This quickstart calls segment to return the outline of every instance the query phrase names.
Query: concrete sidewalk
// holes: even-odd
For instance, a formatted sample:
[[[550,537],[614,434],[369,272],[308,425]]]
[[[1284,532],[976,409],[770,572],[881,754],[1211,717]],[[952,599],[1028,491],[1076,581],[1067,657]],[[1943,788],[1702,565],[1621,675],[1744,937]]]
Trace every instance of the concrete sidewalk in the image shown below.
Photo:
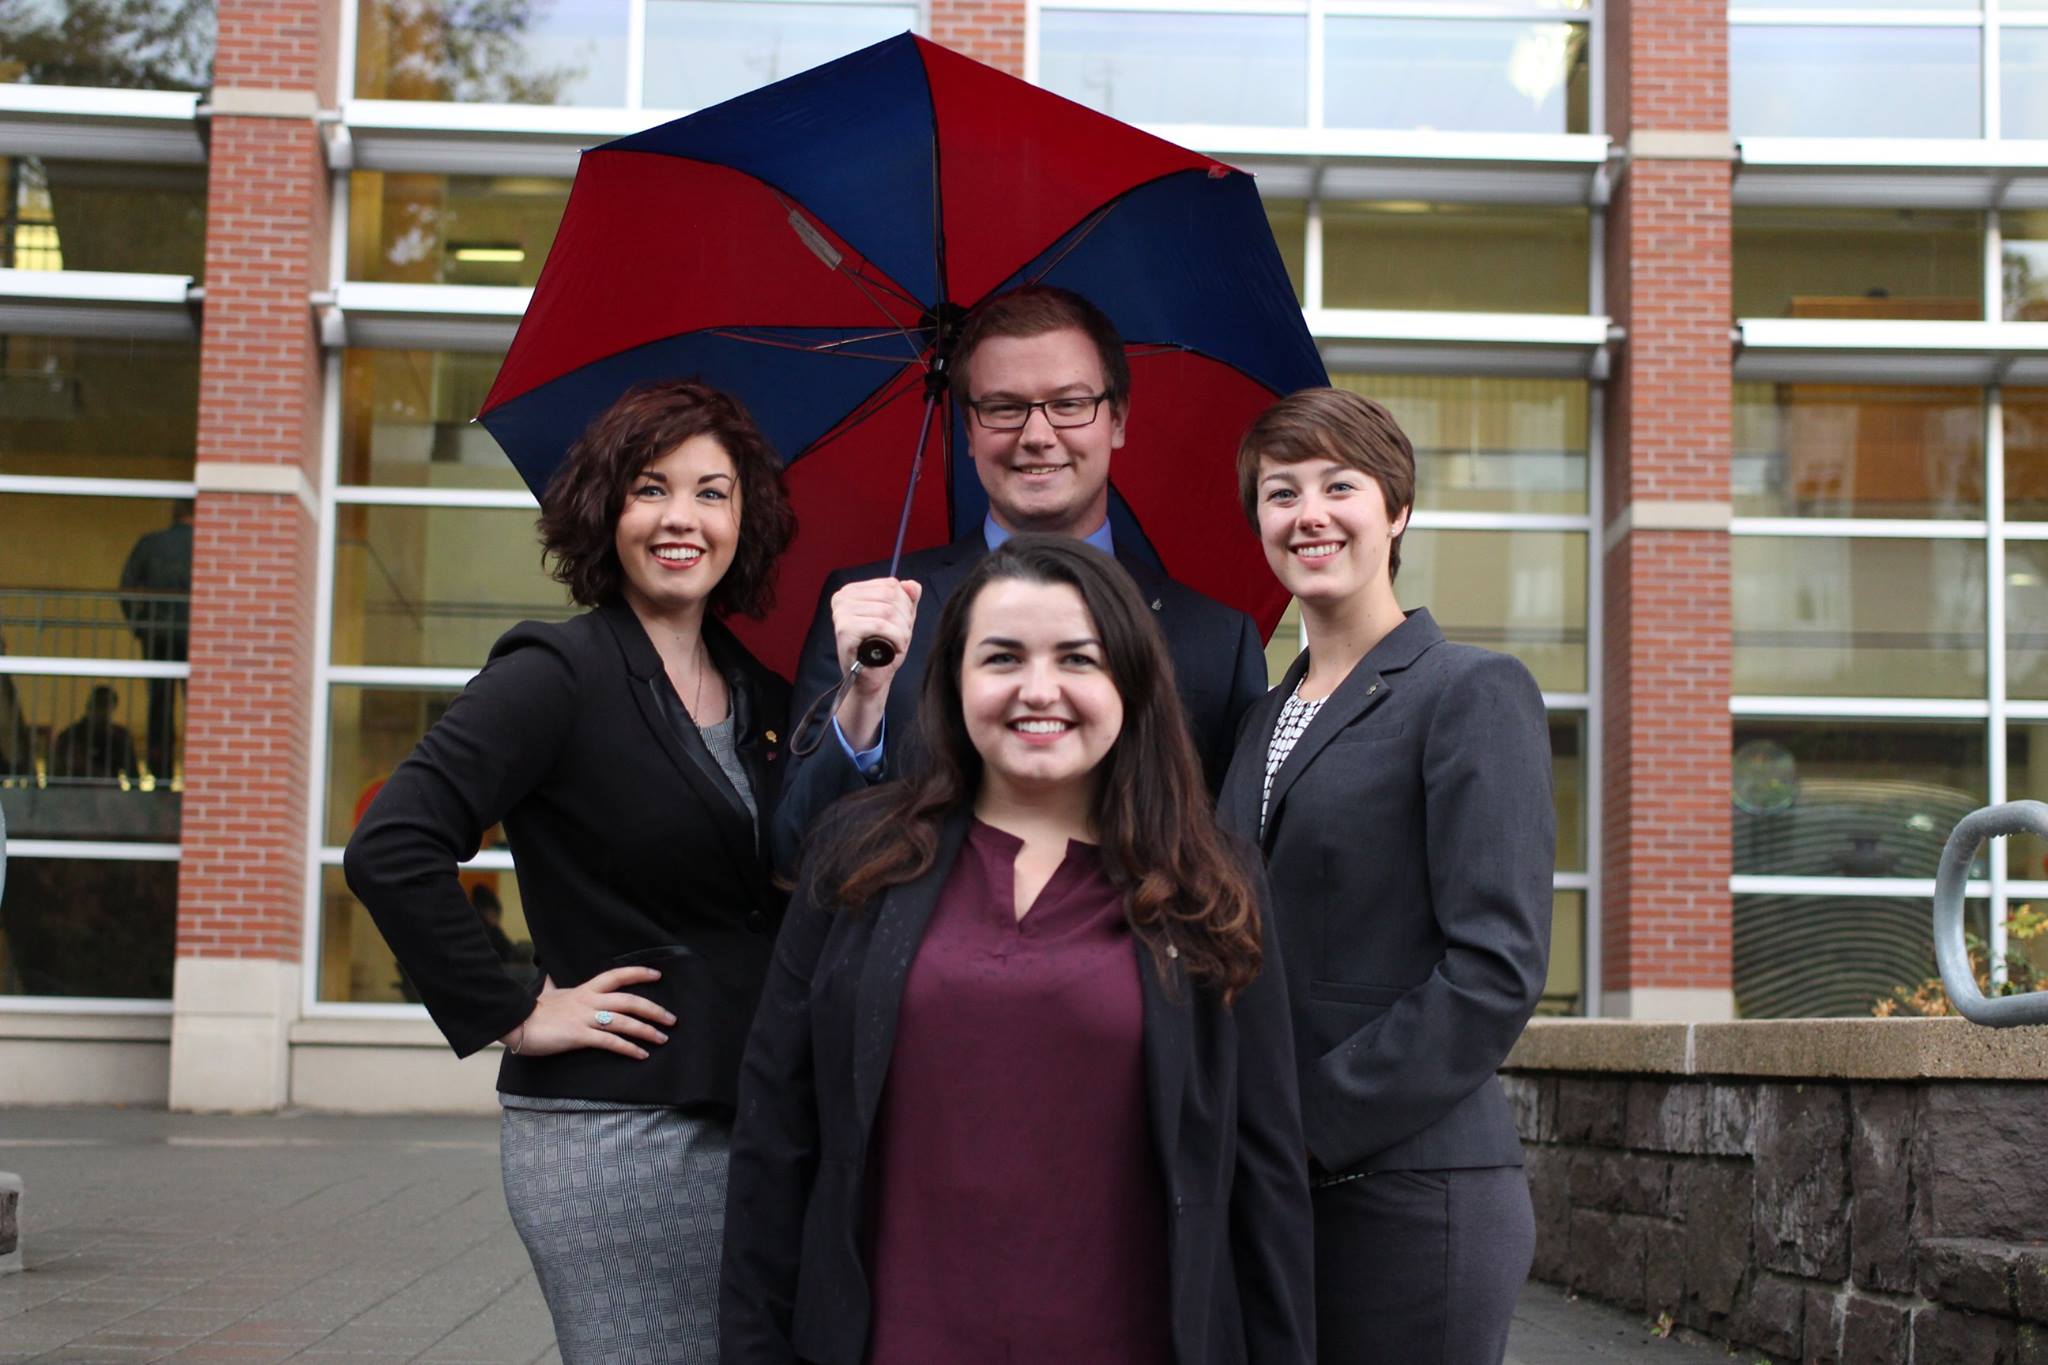
[[[507,1218],[499,1181],[495,1121],[475,1118],[197,1117],[150,1110],[14,1110],[0,1113],[0,1167],[23,1175],[25,1272],[0,1279],[0,1361],[114,1362],[421,1361],[455,1365],[556,1361],[548,1318],[524,1252]],[[1509,1359],[1515,1365],[1726,1362],[1720,1348],[1657,1340],[1639,1319],[1532,1285],[1523,1297]]]

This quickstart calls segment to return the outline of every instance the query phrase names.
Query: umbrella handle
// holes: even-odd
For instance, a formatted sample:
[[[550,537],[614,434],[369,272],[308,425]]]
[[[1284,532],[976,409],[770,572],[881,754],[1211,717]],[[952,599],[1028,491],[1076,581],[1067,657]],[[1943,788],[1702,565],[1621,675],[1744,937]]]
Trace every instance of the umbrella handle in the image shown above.
[[[895,646],[889,641],[880,637],[872,636],[861,640],[856,647],[855,658],[857,666],[866,669],[877,669],[889,666],[897,656]]]

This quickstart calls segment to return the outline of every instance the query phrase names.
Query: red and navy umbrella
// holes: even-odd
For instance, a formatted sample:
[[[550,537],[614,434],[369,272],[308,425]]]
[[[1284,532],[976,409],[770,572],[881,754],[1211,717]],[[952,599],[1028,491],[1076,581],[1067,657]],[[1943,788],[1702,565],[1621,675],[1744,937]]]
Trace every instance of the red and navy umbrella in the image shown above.
[[[777,610],[765,621],[731,623],[768,664],[790,673],[822,578],[834,568],[889,557],[926,408],[926,370],[962,309],[1026,281],[1073,288],[1103,308],[1129,344],[1134,389],[1127,441],[1112,462],[1112,524],[1121,552],[1150,553],[1175,579],[1253,614],[1269,632],[1286,602],[1240,512],[1232,463],[1237,440],[1249,420],[1279,395],[1327,381],[1250,176],[906,33],[718,106],[584,152],[554,248],[480,418],[537,493],[583,428],[632,383],[693,376],[739,395],[784,458],[800,533],[780,569]],[[946,542],[981,524],[986,504],[951,413],[939,422],[948,457],[909,492],[909,546]]]

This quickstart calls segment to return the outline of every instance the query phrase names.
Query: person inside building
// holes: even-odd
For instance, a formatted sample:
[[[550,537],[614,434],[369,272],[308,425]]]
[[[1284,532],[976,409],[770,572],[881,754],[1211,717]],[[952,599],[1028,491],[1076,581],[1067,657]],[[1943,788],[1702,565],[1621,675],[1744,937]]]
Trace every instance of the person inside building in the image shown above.
[[[144,660],[154,662],[182,662],[187,660],[194,532],[194,506],[190,500],[173,501],[171,525],[144,534],[133,546],[120,575],[122,609]],[[151,678],[147,685],[149,708],[146,731],[146,752],[151,772],[165,779],[173,774],[176,748],[176,704],[182,685],[181,679]]]
[[[727,1152],[739,1059],[785,901],[757,848],[777,791],[777,736],[786,724],[787,685],[748,654],[720,618],[769,606],[775,562],[795,530],[777,455],[736,399],[698,382],[673,380],[629,390],[576,441],[543,497],[540,533],[555,574],[587,612],[561,624],[521,623],[497,642],[485,666],[378,792],[346,849],[345,875],[459,1056],[501,1041],[502,1159],[507,1200],[550,1310],[564,1361],[716,1359],[716,1293]],[[502,820],[542,978],[529,988],[508,973],[457,871]]]
[[[873,1365],[1039,1360],[1071,1365],[1280,1364],[1313,1360],[1309,1206],[1281,969],[1262,908],[1256,860],[1216,829],[1155,616],[1113,559],[1069,537],[1021,534],[976,561],[938,615],[917,720],[926,758],[916,772],[835,807],[810,847],[744,1059],[726,1227],[722,1328],[727,1365],[864,1360]]]
[[[800,658],[794,693],[799,718],[840,684],[861,640],[876,636],[895,646],[895,662],[855,674],[820,736],[809,731],[794,749],[776,830],[777,859],[787,868],[815,818],[835,799],[886,777],[914,771],[919,759],[913,716],[939,612],[979,559],[1016,532],[1068,535],[1113,555],[1133,579],[1165,636],[1205,776],[1212,792],[1226,767],[1240,718],[1268,686],[1261,636],[1251,619],[1171,580],[1111,534],[1109,480],[1112,453],[1123,445],[1132,402],[1130,370],[1121,338],[1107,315],[1081,295],[1051,286],[1027,285],[986,300],[967,315],[950,364],[953,399],[964,408],[969,452],[989,505],[984,523],[951,544],[905,555],[893,579],[884,563],[843,570],[828,577]]]
[[[50,747],[49,777],[77,781],[115,782],[125,777],[132,778],[138,774],[137,753],[130,731],[113,720],[119,699],[114,688],[103,684],[92,687],[85,714],[57,734]]]
[[[1426,607],[1404,613],[1393,590],[1416,484],[1412,445],[1386,408],[1347,390],[1309,389],[1282,400],[1253,422],[1239,447],[1240,496],[1276,576],[1299,599],[1309,646],[1247,721],[1218,804],[1224,827],[1264,849],[1280,941],[1287,960],[1300,1094],[1313,1186],[1318,1336],[1325,1364],[1479,1365],[1503,1359],[1511,1314],[1533,1258],[1534,1222],[1516,1129],[1495,1073],[1533,1012],[1545,983],[1555,838],[1544,700],[1526,667],[1505,655],[1447,642]]]

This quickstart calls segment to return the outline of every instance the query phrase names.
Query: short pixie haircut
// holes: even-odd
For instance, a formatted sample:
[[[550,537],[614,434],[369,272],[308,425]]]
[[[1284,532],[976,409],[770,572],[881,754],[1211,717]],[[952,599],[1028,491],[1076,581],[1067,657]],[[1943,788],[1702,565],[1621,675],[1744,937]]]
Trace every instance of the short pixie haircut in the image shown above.
[[[1050,285],[1027,284],[983,300],[967,316],[956,341],[950,367],[952,391],[957,402],[967,402],[979,396],[967,390],[971,357],[983,342],[995,338],[1032,338],[1068,328],[1083,332],[1097,350],[1109,404],[1118,415],[1128,410],[1131,382],[1124,342],[1111,321],[1100,308],[1076,292]]]
[[[1251,423],[1240,442],[1237,457],[1237,475],[1242,506],[1255,531],[1258,526],[1258,489],[1262,459],[1289,465],[1320,458],[1334,459],[1372,478],[1381,489],[1389,521],[1413,506],[1416,471],[1412,443],[1387,408],[1350,390],[1324,387],[1300,390],[1269,407]],[[1389,581],[1398,574],[1402,531],[1390,540]]]
[[[794,537],[795,521],[783,482],[783,463],[736,397],[694,379],[647,383],[628,390],[587,428],[547,486],[538,525],[549,570],[580,606],[595,607],[620,598],[625,574],[616,552],[615,531],[633,481],[651,464],[696,435],[714,436],[733,462],[739,486],[740,524],[734,560],[707,603],[714,614],[760,616],[773,606],[775,563]]]

